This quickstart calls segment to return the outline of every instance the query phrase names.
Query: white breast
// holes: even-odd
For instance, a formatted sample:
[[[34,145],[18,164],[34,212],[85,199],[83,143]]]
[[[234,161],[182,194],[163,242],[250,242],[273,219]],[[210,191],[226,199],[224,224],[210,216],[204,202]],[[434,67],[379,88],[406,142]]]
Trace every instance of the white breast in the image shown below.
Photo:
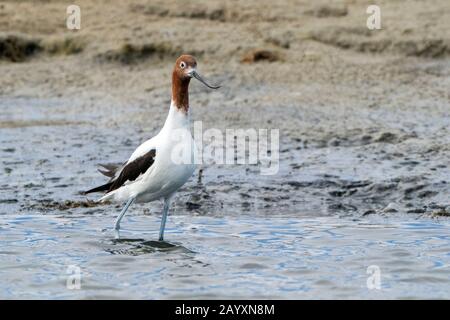
[[[172,104],[166,121],[163,128],[158,135],[139,146],[128,160],[131,161],[144,154],[155,147],[156,151],[155,162],[139,180],[123,187],[117,190],[114,197],[117,200],[126,200],[131,196],[135,196],[137,202],[147,202],[169,196],[179,189],[192,175],[195,170],[195,164],[196,148],[194,140],[190,132],[190,125],[189,114],[179,110]]]

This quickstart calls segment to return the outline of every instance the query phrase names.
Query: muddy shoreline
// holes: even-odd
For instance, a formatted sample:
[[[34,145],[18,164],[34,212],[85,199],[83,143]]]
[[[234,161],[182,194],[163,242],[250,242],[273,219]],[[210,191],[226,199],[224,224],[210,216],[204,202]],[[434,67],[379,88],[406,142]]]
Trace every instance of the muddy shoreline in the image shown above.
[[[228,5],[215,1],[190,3],[180,12],[174,0],[151,4],[145,1],[119,2],[96,2],[80,0],[83,16],[81,31],[68,31],[56,14],[65,9],[63,1],[41,2],[37,8],[33,1],[3,2],[0,8],[0,94],[0,119],[2,168],[0,210],[4,214],[12,211],[31,212],[110,210],[112,205],[97,207],[77,193],[87,186],[102,182],[96,171],[96,163],[108,160],[120,162],[142,141],[155,134],[164,120],[170,99],[170,71],[174,58],[184,51],[198,56],[200,70],[212,81],[223,84],[220,90],[211,92],[194,83],[191,92],[192,119],[203,121],[203,128],[263,128],[280,130],[280,171],[276,176],[262,177],[255,166],[203,165],[203,180],[200,185],[194,177],[183,190],[176,203],[177,212],[205,214],[241,214],[258,212],[264,215],[301,214],[366,216],[373,214],[387,216],[399,214],[445,217],[450,215],[450,172],[449,100],[450,58],[446,1],[432,1],[434,5],[381,1],[384,29],[370,32],[365,26],[365,1],[342,1],[332,4],[325,1],[311,3],[291,1],[273,5],[269,14],[253,2]],[[28,25],[22,22],[32,11],[35,18]],[[159,212],[151,206],[143,211]]]
[[[448,0],[418,1],[376,1],[381,9],[382,29],[371,31],[366,28],[367,0],[321,1],[292,0],[274,3],[268,0],[232,1],[161,1],[77,0],[82,15],[81,30],[71,31],[65,27],[66,0],[0,1],[0,298],[7,299],[449,299],[450,205],[450,13]],[[202,121],[202,129],[257,129],[279,130],[279,171],[274,175],[261,175],[261,165],[202,164],[176,196],[168,218],[164,242],[156,241],[163,203],[133,204],[121,224],[121,239],[116,239],[112,227],[122,203],[96,203],[97,196],[85,196],[79,192],[106,182],[97,169],[97,163],[123,163],[139,144],[158,133],[167,115],[170,101],[170,76],[175,58],[184,52],[197,56],[199,72],[221,89],[212,91],[193,81],[190,88],[190,104],[193,121]],[[80,271],[80,290],[71,290],[67,284],[74,270]],[[381,271],[378,290],[369,286],[372,269]]]

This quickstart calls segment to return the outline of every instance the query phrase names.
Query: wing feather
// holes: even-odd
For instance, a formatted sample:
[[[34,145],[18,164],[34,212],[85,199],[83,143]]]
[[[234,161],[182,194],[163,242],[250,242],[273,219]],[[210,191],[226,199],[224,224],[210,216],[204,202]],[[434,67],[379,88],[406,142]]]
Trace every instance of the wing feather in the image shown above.
[[[124,185],[128,181],[135,181],[139,176],[147,171],[151,166],[154,162],[156,154],[156,149],[152,149],[152,150],[128,163],[124,166],[119,175],[112,183],[108,191],[110,192],[119,188]]]
[[[153,164],[155,160],[156,154],[156,149],[152,149],[144,154],[136,158],[132,161],[129,161],[122,166],[122,167],[110,165],[100,165],[107,170],[98,170],[102,173],[107,176],[111,177],[111,180],[106,184],[92,189],[83,193],[85,194],[93,192],[105,191],[108,193],[117,189],[130,182],[134,182],[150,168]]]

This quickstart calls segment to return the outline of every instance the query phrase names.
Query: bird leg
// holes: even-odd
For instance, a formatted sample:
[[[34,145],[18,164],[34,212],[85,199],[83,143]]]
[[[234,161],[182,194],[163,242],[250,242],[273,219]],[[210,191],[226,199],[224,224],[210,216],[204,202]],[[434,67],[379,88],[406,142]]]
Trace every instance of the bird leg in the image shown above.
[[[134,202],[135,198],[136,197],[133,197],[129,199],[120,213],[115,222],[115,224],[114,228],[116,232],[116,236],[117,238],[119,237],[120,223],[123,217],[127,211],[130,205]]]
[[[164,204],[162,216],[160,229],[159,236],[159,241],[163,241],[164,235],[165,226],[167,218],[169,208],[171,200],[171,197],[169,197],[164,199]]]

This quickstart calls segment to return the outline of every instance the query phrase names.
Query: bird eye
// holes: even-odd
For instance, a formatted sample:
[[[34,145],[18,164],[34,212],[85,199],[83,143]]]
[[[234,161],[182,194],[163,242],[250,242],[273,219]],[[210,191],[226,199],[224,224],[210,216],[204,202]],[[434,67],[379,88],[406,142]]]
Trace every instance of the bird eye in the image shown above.
[[[183,70],[186,66],[185,62],[181,62],[180,65],[180,66]]]

